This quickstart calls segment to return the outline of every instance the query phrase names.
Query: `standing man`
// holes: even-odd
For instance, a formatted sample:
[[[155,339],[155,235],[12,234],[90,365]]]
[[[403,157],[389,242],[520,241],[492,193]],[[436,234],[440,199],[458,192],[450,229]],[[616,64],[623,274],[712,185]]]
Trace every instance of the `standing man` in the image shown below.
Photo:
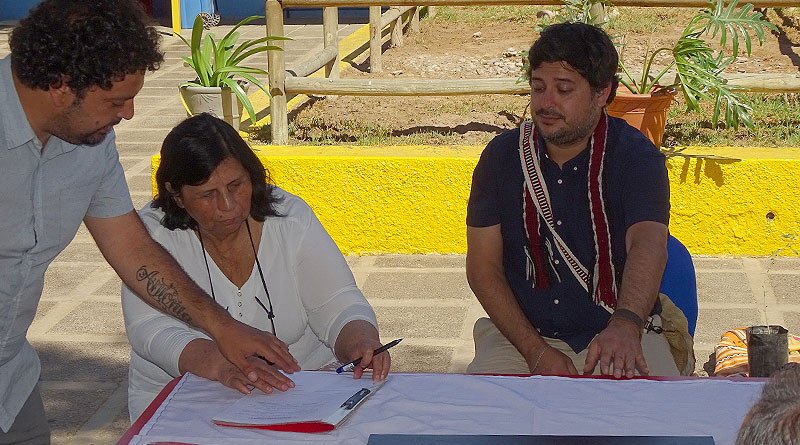
[[[669,188],[664,156],[642,134],[621,120],[606,115],[605,107],[615,97],[618,55],[609,37],[601,29],[581,23],[564,23],[547,27],[529,51],[532,123],[526,122],[518,129],[501,134],[487,145],[475,170],[467,214],[467,275],[470,286],[490,318],[479,319],[474,328],[476,354],[467,371],[479,373],[526,373],[560,375],[595,373],[632,377],[637,369],[641,374],[678,375],[666,338],[651,327],[660,325],[658,291],[666,260],[667,227],[669,216]]]
[[[293,383],[266,363],[249,365],[246,358],[258,354],[290,373],[299,369],[285,344],[273,336],[236,321],[188,278],[167,252],[151,239],[134,210],[116,148],[113,126],[134,114],[133,98],[143,86],[145,71],[155,71],[163,59],[155,29],[145,25],[145,17],[138,2],[131,0],[44,0],[13,31],[10,39],[11,55],[0,61],[0,443],[49,443],[49,430],[37,384],[41,362],[26,337],[41,295],[46,267],[71,242],[82,220],[97,243],[100,251],[126,284],[152,306],[208,332],[216,340],[224,356],[241,369],[253,384],[263,390],[288,389]]]

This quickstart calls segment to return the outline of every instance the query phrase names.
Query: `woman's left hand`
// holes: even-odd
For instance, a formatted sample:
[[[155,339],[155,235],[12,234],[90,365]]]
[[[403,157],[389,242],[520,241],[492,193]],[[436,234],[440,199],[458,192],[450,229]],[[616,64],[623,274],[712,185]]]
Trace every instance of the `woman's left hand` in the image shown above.
[[[361,362],[354,369],[354,378],[361,379],[365,368],[373,368],[373,381],[381,381],[387,377],[391,366],[391,358],[389,352],[385,351],[373,357],[373,351],[382,346],[377,329],[369,322],[362,320],[355,320],[345,324],[335,342],[335,353],[342,361],[347,362],[361,358]]]
[[[373,381],[381,381],[387,377],[391,366],[391,358],[388,350],[373,356],[373,351],[383,345],[379,341],[370,339],[363,339],[356,347],[352,358],[362,357],[361,362],[354,369],[354,379],[360,379],[365,369],[368,368],[373,368]]]

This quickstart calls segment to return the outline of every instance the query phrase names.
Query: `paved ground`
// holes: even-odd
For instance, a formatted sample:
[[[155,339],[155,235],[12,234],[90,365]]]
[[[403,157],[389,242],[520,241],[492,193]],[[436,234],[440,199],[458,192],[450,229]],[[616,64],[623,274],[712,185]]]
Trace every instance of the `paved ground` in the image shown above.
[[[129,427],[126,403],[128,347],[119,302],[120,282],[95,247],[85,228],[49,268],[41,304],[28,336],[42,358],[41,384],[55,444],[113,443]],[[384,340],[405,337],[403,345],[392,351],[396,371],[463,372],[472,355],[471,324],[484,313],[466,284],[463,255],[391,255],[348,258],[358,283],[377,312]],[[755,324],[781,324],[793,332],[800,332],[800,259],[778,259],[695,257],[700,305],[696,342],[699,372],[720,335],[729,328]],[[144,88],[136,100],[136,117],[117,126],[120,156],[137,208],[150,200],[150,156],[157,152],[167,131],[184,118],[175,85],[189,78],[189,72],[180,61],[183,50],[174,37],[164,36],[167,60],[160,71],[147,76]],[[293,26],[286,29],[295,40],[288,45],[287,56],[292,60],[321,44],[320,26]],[[7,32],[0,23],[0,58],[8,53]],[[244,33],[259,36],[264,28],[250,27]],[[351,33],[356,25],[342,26],[340,36]]]

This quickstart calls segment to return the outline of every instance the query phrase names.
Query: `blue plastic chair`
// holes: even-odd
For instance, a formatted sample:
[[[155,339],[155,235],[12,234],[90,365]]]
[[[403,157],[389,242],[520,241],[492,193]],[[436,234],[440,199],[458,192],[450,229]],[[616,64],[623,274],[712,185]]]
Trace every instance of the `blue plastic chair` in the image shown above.
[[[660,292],[668,296],[678,308],[682,310],[688,321],[688,329],[693,338],[694,336],[698,314],[698,302],[695,270],[690,253],[683,244],[670,234],[667,244],[668,258],[661,284]]]

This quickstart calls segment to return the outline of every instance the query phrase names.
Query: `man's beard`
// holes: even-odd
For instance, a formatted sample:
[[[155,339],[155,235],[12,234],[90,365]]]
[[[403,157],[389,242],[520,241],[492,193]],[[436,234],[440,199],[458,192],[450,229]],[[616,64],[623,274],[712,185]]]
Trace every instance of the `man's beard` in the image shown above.
[[[563,146],[572,144],[581,140],[592,134],[602,113],[601,108],[594,108],[584,115],[582,119],[571,125],[565,121],[567,125],[560,129],[547,133],[542,128],[538,126],[537,127],[544,140],[548,143],[558,146]],[[548,109],[541,109],[536,112],[537,116],[557,117],[563,120],[564,116],[554,110]]]
[[[100,144],[106,137],[111,130],[110,128],[108,132],[103,132],[106,126],[97,129],[86,133],[77,133],[74,128],[72,123],[74,120],[70,118],[70,112],[68,111],[53,120],[51,134],[71,144],[77,145],[94,146]],[[112,127],[122,120],[119,120],[108,124]]]

